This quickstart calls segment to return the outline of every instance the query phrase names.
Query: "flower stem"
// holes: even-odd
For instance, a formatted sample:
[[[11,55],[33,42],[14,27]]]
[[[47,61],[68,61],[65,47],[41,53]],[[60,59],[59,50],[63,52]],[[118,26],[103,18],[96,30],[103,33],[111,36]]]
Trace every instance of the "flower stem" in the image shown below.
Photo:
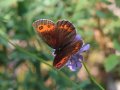
[[[90,73],[84,61],[82,61],[83,65],[85,68],[87,72],[92,83],[96,84],[100,89],[101,90],[105,90],[94,78]]]

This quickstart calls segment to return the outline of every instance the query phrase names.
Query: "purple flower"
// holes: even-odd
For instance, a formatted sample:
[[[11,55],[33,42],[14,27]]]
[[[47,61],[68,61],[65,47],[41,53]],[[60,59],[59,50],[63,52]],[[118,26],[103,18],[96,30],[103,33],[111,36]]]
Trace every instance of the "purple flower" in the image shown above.
[[[82,57],[81,53],[87,51],[90,47],[90,45],[88,44],[84,44],[80,50],[75,54],[71,56],[70,61],[69,59],[66,65],[71,71],[75,71],[81,68],[82,67],[81,60],[83,60],[83,55]]]

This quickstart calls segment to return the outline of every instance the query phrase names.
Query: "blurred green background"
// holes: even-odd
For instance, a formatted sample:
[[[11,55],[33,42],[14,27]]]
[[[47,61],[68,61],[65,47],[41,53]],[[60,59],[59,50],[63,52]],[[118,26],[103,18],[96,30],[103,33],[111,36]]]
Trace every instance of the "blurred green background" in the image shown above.
[[[100,84],[107,90],[120,90],[120,7],[120,0],[0,0],[0,90],[101,90],[97,86],[91,83],[87,73],[83,66],[79,71],[72,72],[66,67],[62,68],[61,71],[57,71],[49,67],[46,63],[52,65],[53,59],[52,52],[53,50],[44,43],[38,36],[33,29],[32,24],[35,20],[40,19],[49,19],[55,22],[64,19],[68,20],[74,24],[77,30],[77,33],[80,34],[86,43],[90,43],[91,47],[89,51],[84,56],[85,62],[91,73],[95,78],[99,84]]]

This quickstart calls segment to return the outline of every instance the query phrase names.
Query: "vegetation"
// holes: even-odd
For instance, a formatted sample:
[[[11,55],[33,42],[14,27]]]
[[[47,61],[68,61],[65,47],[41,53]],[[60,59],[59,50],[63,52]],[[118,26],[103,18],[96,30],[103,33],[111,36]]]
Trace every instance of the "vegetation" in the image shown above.
[[[114,85],[116,81],[120,81],[120,29],[120,17],[119,13],[120,11],[120,7],[119,9],[120,4],[119,0],[112,0],[115,2],[111,2],[108,0],[0,0],[0,90],[107,90],[119,90],[117,89],[111,89],[109,84],[113,81]],[[53,50],[42,41],[35,32],[31,24],[38,19],[49,19],[55,22],[64,19],[68,20],[74,24],[76,28],[78,34],[82,35],[83,40],[91,45],[90,51],[82,55],[86,56],[84,57],[83,67],[79,71],[73,72],[69,70],[69,69],[65,67],[60,70],[57,70],[52,66],[53,58],[52,54]],[[116,8],[113,8],[114,3],[116,6]]]

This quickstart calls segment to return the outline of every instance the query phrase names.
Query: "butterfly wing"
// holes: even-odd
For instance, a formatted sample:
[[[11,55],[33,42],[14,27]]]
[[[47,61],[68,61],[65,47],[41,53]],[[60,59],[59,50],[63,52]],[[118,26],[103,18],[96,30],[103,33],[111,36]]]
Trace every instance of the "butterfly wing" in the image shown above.
[[[39,35],[43,40],[44,41],[51,47],[54,48],[58,48],[56,47],[58,42],[57,41],[56,33],[55,26],[54,22],[53,22],[50,20],[45,19],[41,19],[39,20],[38,20],[33,23],[33,27],[35,28]]]
[[[54,22],[51,21],[46,19],[41,19],[36,21],[33,23],[33,26],[36,30],[41,38],[51,47],[55,49],[63,48],[64,46],[68,44],[74,39],[76,35],[76,31],[74,26],[69,21],[63,20],[58,21],[55,25]]]
[[[82,39],[77,35],[76,36],[72,42],[61,50],[62,51],[57,52],[53,63],[53,66],[57,68],[58,69],[59,69],[65,65],[68,61],[70,57],[80,50],[81,46],[82,48],[83,43]]]
[[[59,48],[63,48],[64,46],[68,44],[72,41],[74,40],[72,39],[74,39],[76,35],[76,31],[74,26],[73,25],[73,24],[68,21],[64,20],[59,20],[56,24],[56,30],[58,34],[58,39],[57,37],[58,41],[58,46]]]
[[[57,50],[60,49],[60,51],[56,53],[58,55],[56,55],[53,63],[54,67],[58,68],[58,69],[65,65],[69,59],[71,55],[75,54],[81,47],[83,43],[83,41],[79,38],[78,37],[76,34],[76,32],[75,28],[72,23],[68,22],[70,21],[62,20],[58,21],[55,25],[52,21],[44,19],[42,19],[35,21],[33,24],[33,26],[36,30],[41,38],[51,47]]]

